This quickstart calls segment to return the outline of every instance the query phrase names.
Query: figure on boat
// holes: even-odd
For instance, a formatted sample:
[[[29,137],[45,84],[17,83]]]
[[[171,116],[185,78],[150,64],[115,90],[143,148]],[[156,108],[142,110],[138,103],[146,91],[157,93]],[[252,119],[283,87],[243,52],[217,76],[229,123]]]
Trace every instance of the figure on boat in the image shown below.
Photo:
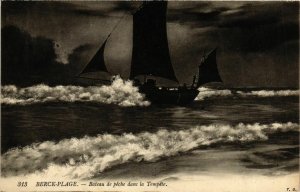
[[[167,12],[167,1],[149,1],[144,3],[132,14],[133,18],[133,45],[132,52],[131,67],[129,79],[133,80],[134,85],[138,87],[140,92],[145,94],[146,98],[153,103],[164,104],[175,104],[182,105],[190,103],[196,98],[199,92],[198,89],[201,85],[211,82],[222,82],[218,70],[216,59],[216,49],[212,50],[209,54],[203,56],[203,58],[199,66],[198,74],[193,76],[193,81],[191,86],[187,86],[185,82],[182,87],[180,86],[175,74],[171,61],[167,36],[166,14]],[[95,55],[79,75],[80,75],[92,72],[100,71],[109,73],[105,64],[104,57],[105,46],[110,36],[111,32]],[[175,87],[164,87],[157,85],[155,78],[157,77],[167,79],[177,83],[179,85]],[[143,77],[143,81],[138,78]]]

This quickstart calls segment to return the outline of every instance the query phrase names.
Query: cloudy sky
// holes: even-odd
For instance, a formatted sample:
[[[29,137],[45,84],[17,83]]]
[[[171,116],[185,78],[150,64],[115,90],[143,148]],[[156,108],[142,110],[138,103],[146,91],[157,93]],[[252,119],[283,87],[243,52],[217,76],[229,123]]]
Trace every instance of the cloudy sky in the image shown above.
[[[299,34],[299,22],[298,18],[299,2],[208,2],[204,1],[192,2],[177,2],[173,1],[168,3],[167,28],[171,57],[175,72],[180,82],[191,82],[191,81],[203,54],[218,46],[217,58],[220,74],[226,86],[254,86],[273,87],[298,86]],[[105,56],[107,67],[112,73],[120,73],[124,78],[129,76],[132,42],[132,17],[129,12],[138,7],[142,2],[117,1],[79,2],[58,2],[2,2],[1,8],[2,16],[2,69],[3,83],[20,83],[23,77],[32,83],[41,81],[54,76],[59,80],[76,75],[90,59],[113,28],[123,15],[126,15],[113,33],[107,45]],[[15,61],[10,58],[23,58],[26,53],[34,58],[30,59],[26,58]],[[28,46],[32,52],[28,53]],[[46,56],[46,60],[39,55]],[[35,74],[32,70],[39,71]]]

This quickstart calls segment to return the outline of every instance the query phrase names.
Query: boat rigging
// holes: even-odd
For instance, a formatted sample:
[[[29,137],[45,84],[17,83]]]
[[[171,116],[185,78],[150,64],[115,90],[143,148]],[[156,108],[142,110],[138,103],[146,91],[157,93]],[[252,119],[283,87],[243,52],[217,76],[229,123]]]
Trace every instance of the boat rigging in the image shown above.
[[[129,79],[134,81],[134,84],[139,88],[140,92],[144,93],[147,99],[154,103],[167,104],[178,104],[180,105],[187,104],[193,101],[199,93],[198,88],[202,85],[211,82],[222,82],[221,78],[219,74],[216,59],[216,49],[213,50],[208,54],[204,56],[199,66],[198,74],[194,75],[193,82],[189,87],[184,84],[183,86],[173,87],[160,87],[156,85],[156,80],[152,77],[158,77],[170,80],[179,84],[172,65],[169,49],[167,34],[167,23],[166,19],[167,7],[167,1],[148,1],[150,2],[145,2],[136,10],[132,13],[133,21],[133,43],[130,74]],[[82,74],[99,71],[108,73],[113,76],[107,69],[104,58],[105,46],[112,33],[126,16],[126,12],[113,28],[96,53],[79,75],[80,78]],[[140,76],[144,76],[144,82],[140,82],[138,78]]]

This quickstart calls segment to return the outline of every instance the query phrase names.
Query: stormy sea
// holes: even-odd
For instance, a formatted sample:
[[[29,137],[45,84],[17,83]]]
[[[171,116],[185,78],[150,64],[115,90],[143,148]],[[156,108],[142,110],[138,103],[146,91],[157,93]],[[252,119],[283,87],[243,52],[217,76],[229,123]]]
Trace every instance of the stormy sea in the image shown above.
[[[149,103],[131,82],[116,78],[111,85],[93,86],[86,87],[76,86],[50,86],[42,84],[22,88],[12,85],[1,86],[1,121],[2,125],[1,154],[1,174],[4,179],[37,177],[41,178],[58,178],[82,180],[137,179],[150,179],[169,182],[198,180],[207,183],[201,187],[212,187],[214,181],[232,183],[236,182],[231,178],[248,179],[257,178],[261,181],[282,181],[298,174],[299,160],[299,89],[234,89],[201,87],[199,95],[193,103],[187,106],[157,106]],[[246,189],[251,189],[252,185]]]

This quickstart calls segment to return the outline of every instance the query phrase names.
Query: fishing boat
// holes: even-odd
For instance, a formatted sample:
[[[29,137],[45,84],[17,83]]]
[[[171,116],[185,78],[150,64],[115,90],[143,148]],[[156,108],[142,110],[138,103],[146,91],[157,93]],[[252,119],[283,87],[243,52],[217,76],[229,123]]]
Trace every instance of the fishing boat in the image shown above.
[[[147,99],[156,104],[169,104],[184,105],[193,102],[199,93],[198,89],[201,85],[212,82],[222,82],[221,78],[219,74],[216,59],[216,48],[207,54],[205,54],[200,62],[198,73],[193,75],[193,81],[191,85],[187,86],[186,83],[180,85],[178,80],[175,75],[170,56],[167,34],[167,23],[166,19],[167,9],[167,1],[146,1],[138,9],[131,14],[133,18],[133,43],[131,64],[131,68],[129,77],[139,89],[139,91],[145,95]],[[98,71],[110,73],[107,69],[104,58],[105,46],[111,35],[112,31],[107,37],[96,53],[78,76],[92,72],[98,72]],[[161,86],[157,85],[156,80],[157,77],[167,79],[177,83],[178,86],[173,87]]]

